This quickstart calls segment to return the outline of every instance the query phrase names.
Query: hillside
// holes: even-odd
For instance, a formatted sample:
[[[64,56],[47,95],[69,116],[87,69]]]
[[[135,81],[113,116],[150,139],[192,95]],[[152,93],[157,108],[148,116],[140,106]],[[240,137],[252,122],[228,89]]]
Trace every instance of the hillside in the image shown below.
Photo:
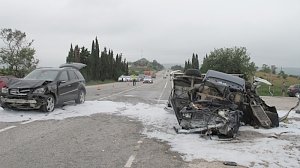
[[[155,60],[154,60],[151,62],[146,59],[147,58],[143,58],[141,59],[131,63],[129,63],[130,70],[134,71],[138,71],[141,72],[146,70],[155,71],[159,71],[164,69],[164,66],[159,63]]]
[[[294,84],[300,84],[300,78],[289,76],[285,79],[276,74],[272,74],[261,72],[256,72],[255,76],[262,78],[267,80],[273,84],[273,86],[271,86],[271,92],[273,92],[274,96],[282,96],[281,90],[282,86],[282,82],[285,81],[287,87]],[[265,85],[262,85],[258,90],[259,95],[263,96],[266,95],[270,95],[269,91],[269,87]]]

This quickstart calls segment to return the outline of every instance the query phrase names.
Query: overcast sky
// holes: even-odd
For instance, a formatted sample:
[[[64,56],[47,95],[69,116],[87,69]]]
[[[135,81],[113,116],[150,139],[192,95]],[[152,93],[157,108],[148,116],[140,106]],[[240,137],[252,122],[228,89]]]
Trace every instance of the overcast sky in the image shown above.
[[[34,39],[34,47],[36,51],[36,56],[40,61],[40,66],[57,66],[65,62],[66,57],[70,48],[70,44],[84,46],[90,50],[92,41],[97,35],[101,50],[105,47],[113,49],[114,53],[121,53],[129,61],[135,61],[143,57],[151,61],[155,59],[161,63],[182,63],[192,57],[192,53],[197,53],[201,63],[204,55],[217,48],[240,46],[247,48],[252,61],[259,66],[264,64],[288,67],[300,67],[300,0],[294,0],[0,0],[1,7],[0,14],[0,28],[8,28],[17,29],[27,33],[27,39]]]

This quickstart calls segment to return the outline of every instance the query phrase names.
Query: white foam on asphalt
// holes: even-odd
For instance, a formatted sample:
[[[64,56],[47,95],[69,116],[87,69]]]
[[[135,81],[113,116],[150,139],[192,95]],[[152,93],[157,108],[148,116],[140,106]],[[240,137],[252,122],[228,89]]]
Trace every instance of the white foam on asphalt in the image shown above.
[[[48,114],[32,111],[6,111],[0,108],[0,122],[17,122],[35,120],[48,120],[52,119],[59,120],[72,117],[87,116],[98,113],[105,113],[126,116],[141,121],[145,127],[143,133],[151,138],[156,138],[160,140],[165,141],[171,145],[171,150],[181,153],[184,159],[188,161],[195,159],[204,159],[208,161],[234,161],[241,165],[255,167],[300,167],[300,162],[299,158],[300,154],[299,144],[300,138],[300,123],[299,119],[300,115],[292,112],[290,116],[289,123],[281,123],[280,127],[271,129],[255,129],[246,125],[240,128],[240,132],[252,131],[268,135],[274,135],[282,133],[292,137],[286,140],[272,138],[260,137],[249,139],[242,139],[238,141],[218,141],[216,137],[211,140],[207,138],[202,138],[197,134],[176,134],[172,127],[178,125],[174,112],[164,110],[165,105],[160,104],[156,105],[143,104],[141,103],[135,105],[126,103],[106,101],[86,101],[84,104],[78,105],[73,104],[63,107],[63,109],[55,109],[55,111]],[[285,111],[279,111],[280,116],[284,115]],[[299,118],[295,121],[293,118]]]

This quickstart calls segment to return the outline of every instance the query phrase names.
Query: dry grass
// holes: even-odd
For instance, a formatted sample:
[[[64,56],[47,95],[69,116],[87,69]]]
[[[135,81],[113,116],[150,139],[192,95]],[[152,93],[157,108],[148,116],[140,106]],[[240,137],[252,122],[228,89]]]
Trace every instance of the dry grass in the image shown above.
[[[271,88],[271,89],[274,94],[274,96],[282,96],[282,91],[281,93],[282,85],[283,81],[285,81],[286,85],[286,87],[290,87],[288,86],[295,84],[300,84],[300,78],[288,76],[286,79],[284,79],[278,75],[274,74],[272,74],[261,72],[256,72],[255,76],[265,79],[271,82],[273,85]],[[264,85],[262,85],[258,90],[259,95],[263,96],[270,95],[269,92],[269,87]],[[286,93],[285,96],[287,96]]]

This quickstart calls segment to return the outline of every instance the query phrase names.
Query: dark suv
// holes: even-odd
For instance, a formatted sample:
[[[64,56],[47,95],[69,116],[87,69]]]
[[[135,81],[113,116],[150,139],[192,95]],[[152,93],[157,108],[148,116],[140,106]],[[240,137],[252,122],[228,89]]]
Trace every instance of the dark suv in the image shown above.
[[[85,99],[86,92],[85,85],[85,80],[79,70],[87,65],[79,63],[73,63],[71,64],[64,64],[57,68],[40,68],[36,69],[30,73],[22,79],[12,79],[8,82],[6,87],[2,88],[1,97],[1,104],[2,108],[26,110],[29,109],[39,109],[45,112],[50,112],[54,110],[55,106],[64,102],[74,100],[77,104],[84,103]]]
[[[289,86],[288,91],[287,89],[287,94],[291,97],[297,96],[296,95],[297,93],[300,94],[300,84],[297,84]]]

